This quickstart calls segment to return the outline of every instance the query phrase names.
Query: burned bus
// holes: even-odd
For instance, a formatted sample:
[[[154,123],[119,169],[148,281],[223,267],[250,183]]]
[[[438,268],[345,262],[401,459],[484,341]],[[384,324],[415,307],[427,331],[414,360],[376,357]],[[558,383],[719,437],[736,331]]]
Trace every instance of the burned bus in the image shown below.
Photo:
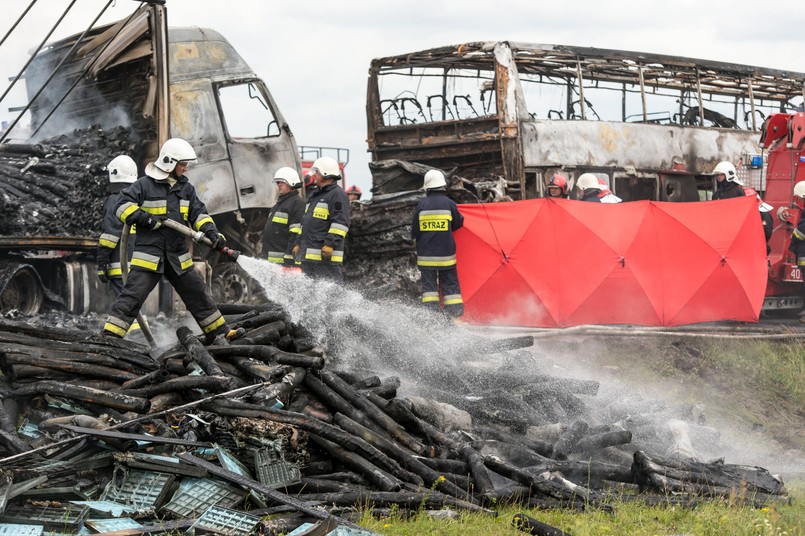
[[[367,97],[368,146],[372,156],[375,194],[389,193],[412,186],[395,175],[385,176],[381,162],[402,161],[440,168],[471,181],[481,202],[505,197],[517,200],[545,196],[545,181],[557,173],[567,178],[570,186],[581,173],[590,172],[605,180],[612,191],[624,200],[694,201],[708,199],[713,185],[711,170],[721,159],[734,162],[745,185],[764,191],[764,155],[757,141],[765,118],[773,113],[802,110],[805,74],[752,66],[616,50],[507,42],[474,42],[372,60],[369,73]]]

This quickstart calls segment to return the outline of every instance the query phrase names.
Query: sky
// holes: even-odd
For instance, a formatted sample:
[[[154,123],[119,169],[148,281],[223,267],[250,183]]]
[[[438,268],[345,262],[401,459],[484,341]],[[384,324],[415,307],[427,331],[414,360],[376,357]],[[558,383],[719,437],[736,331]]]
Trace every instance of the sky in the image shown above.
[[[367,152],[365,107],[367,74],[371,59],[466,42],[504,40],[631,50],[761,66],[804,72],[805,14],[800,3],[789,0],[775,1],[773,9],[746,0],[677,0],[672,2],[579,0],[560,2],[529,0],[499,0],[492,2],[409,0],[399,2],[236,0],[167,0],[169,26],[211,27],[225,36],[259,77],[263,78],[300,145],[348,147],[347,182],[368,191],[371,186]],[[70,0],[40,0],[0,48],[0,87],[4,90],[62,13]],[[48,41],[81,32],[99,12],[107,0],[78,0]],[[0,0],[4,14],[0,27],[1,39],[31,0]],[[140,4],[132,0],[115,0],[98,24],[125,18]],[[14,118],[7,108],[27,104],[20,82],[0,104],[0,121]]]

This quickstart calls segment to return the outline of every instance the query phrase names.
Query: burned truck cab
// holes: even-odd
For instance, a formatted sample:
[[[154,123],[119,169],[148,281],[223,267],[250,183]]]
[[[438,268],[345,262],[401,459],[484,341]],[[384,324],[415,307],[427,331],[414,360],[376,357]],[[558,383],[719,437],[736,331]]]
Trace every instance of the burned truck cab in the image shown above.
[[[50,43],[35,54],[25,72],[30,120],[25,136],[17,139],[17,146],[37,154],[38,167],[27,155],[19,166],[33,181],[56,182],[64,192],[58,207],[28,209],[31,199],[15,199],[21,213],[0,241],[0,309],[36,313],[46,297],[74,313],[105,312],[113,296],[110,290],[96,281],[95,256],[107,183],[106,163],[122,152],[135,159],[140,174],[157,156],[166,139],[180,137],[192,144],[199,158],[186,172],[230,247],[251,256],[257,253],[264,224],[277,195],[271,177],[280,166],[302,170],[297,145],[268,88],[224,37],[214,30],[197,28],[167,28],[167,9],[157,2],[137,7],[128,18]],[[193,265],[211,284],[215,300],[232,302],[248,299],[251,287],[235,263],[226,262],[204,246],[196,245]],[[145,305],[147,315],[182,307],[171,288],[162,284]],[[6,161],[16,166],[20,157],[6,153]],[[39,168],[46,169],[53,177],[36,175]],[[67,221],[59,214],[74,214]],[[66,167],[83,171],[66,173]]]
[[[297,146],[290,130],[265,84],[251,69],[223,36],[214,30],[195,28],[171,28],[169,33],[170,99],[170,135],[187,140],[195,149],[199,159],[186,173],[209,210],[230,241],[234,239],[239,250],[254,251],[248,234],[260,231],[265,220],[262,210],[274,206],[276,191],[271,178],[278,167],[288,166],[300,169]]]

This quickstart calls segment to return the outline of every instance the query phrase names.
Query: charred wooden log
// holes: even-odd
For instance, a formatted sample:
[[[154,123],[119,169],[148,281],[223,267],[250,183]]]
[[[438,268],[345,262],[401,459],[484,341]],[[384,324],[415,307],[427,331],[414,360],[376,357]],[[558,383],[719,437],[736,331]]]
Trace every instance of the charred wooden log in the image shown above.
[[[570,534],[560,529],[539,521],[522,513],[518,513],[513,517],[512,524],[517,528],[522,531],[535,536],[570,536]]]
[[[727,464],[722,461],[707,464],[699,462],[675,460],[657,457],[650,457],[641,451],[635,451],[632,469],[638,484],[643,488],[657,490],[663,492],[684,492],[704,496],[728,497],[737,495],[764,502],[774,497],[787,495],[783,482],[761,467]]]
[[[576,421],[562,434],[554,445],[554,457],[558,459],[567,459],[567,455],[571,452],[574,447],[586,432],[588,428],[588,424],[583,421]]]
[[[387,472],[374,465],[364,458],[354,452],[347,451],[334,443],[314,434],[309,435],[313,441],[327,452],[330,456],[344,465],[354,470],[362,475],[377,488],[383,491],[398,491],[402,488],[402,484],[398,479]]]
[[[135,389],[120,390],[119,393],[126,395],[142,398],[152,398],[158,395],[173,392],[180,392],[195,389],[201,389],[213,392],[223,392],[232,389],[234,382],[233,378],[228,377],[223,376],[181,376],[170,379],[158,384],[154,384]]]
[[[336,414],[334,422],[343,429],[363,439],[394,459],[421,479],[418,483],[423,482],[432,488],[469,502],[475,502],[471,495],[463,489],[458,487],[453,483],[444,479],[440,473],[428,466],[395,443],[382,437],[356,422],[341,414]]]
[[[578,497],[591,504],[598,504],[602,502],[602,496],[593,490],[577,485],[563,478],[559,472],[542,472],[535,474],[519,468],[493,457],[485,457],[484,462],[496,472],[526,486],[530,486],[534,491],[553,498],[567,500],[574,500]]]
[[[239,344],[228,346],[211,346],[207,348],[210,353],[216,357],[221,358],[230,358],[234,356],[255,358],[268,364],[276,364],[318,369],[322,368],[324,364],[324,359],[319,356],[312,356],[284,351],[269,345],[254,345]]]
[[[374,431],[387,437],[391,437],[386,430],[373,421],[369,420],[365,413],[358,409],[354,406],[338,393],[312,374],[308,374],[305,378],[304,383],[307,388],[320,400],[334,411],[345,415],[354,421],[363,423]]]
[[[172,374],[164,369],[158,369],[145,374],[125,381],[120,387],[123,389],[135,389],[149,385],[160,383],[172,378]]]
[[[323,381],[344,398],[356,407],[367,414],[372,420],[392,434],[395,438],[417,454],[423,454],[427,452],[427,448],[423,444],[408,433],[403,427],[384,412],[380,408],[354,389],[346,382],[332,372],[322,371],[321,376]]]
[[[330,441],[349,451],[355,452],[374,465],[392,474],[409,474],[399,464],[365,441],[337,427],[302,414],[229,400],[221,400],[213,402],[209,405],[210,409],[218,414],[225,415],[259,418],[292,425]]]
[[[60,371],[74,376],[77,375],[86,377],[107,379],[119,382],[125,382],[138,376],[134,373],[98,364],[94,364],[35,356],[28,353],[20,353],[12,351],[6,351],[2,353],[2,360],[5,371],[7,366],[19,364]]]
[[[251,398],[256,401],[267,401],[276,400],[282,403],[283,406],[287,406],[295,389],[302,383],[306,375],[306,369],[299,367],[294,367],[283,376],[282,380],[265,387],[252,393]]]
[[[182,325],[176,332],[178,338],[181,343],[187,350],[189,359],[196,362],[209,377],[225,377],[225,375],[215,360],[188,327]],[[224,390],[234,389],[236,385],[234,381],[228,381]]]
[[[22,397],[46,394],[61,396],[66,398],[78,400],[125,411],[133,411],[139,413],[145,413],[150,408],[150,402],[144,398],[129,395],[119,392],[105,392],[94,389],[50,381],[41,381],[35,384],[16,389],[12,395],[16,397]]]
[[[608,447],[626,444],[632,442],[632,433],[627,430],[619,430],[617,431],[606,432],[593,435],[589,435],[581,438],[575,445],[569,448],[571,453],[589,453],[596,452]]]

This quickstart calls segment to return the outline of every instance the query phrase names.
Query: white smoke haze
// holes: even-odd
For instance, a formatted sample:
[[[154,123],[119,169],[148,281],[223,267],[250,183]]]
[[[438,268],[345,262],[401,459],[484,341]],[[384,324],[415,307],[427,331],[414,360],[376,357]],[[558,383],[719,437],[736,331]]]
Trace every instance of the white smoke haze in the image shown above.
[[[268,298],[286,308],[294,321],[308,328],[330,352],[328,358],[337,368],[384,376],[397,376],[401,378],[400,396],[419,394],[439,399],[438,392],[463,394],[466,385],[460,377],[472,371],[489,375],[489,382],[496,390],[506,391],[510,386],[495,383],[495,374],[520,375],[524,378],[543,375],[601,382],[597,395],[575,395],[586,407],[589,414],[578,417],[593,426],[600,424],[621,426],[633,432],[633,442],[625,450],[641,449],[654,454],[684,453],[686,439],[701,462],[723,457],[726,462],[760,466],[788,475],[802,471],[802,462],[771,440],[713,407],[684,384],[675,384],[657,372],[608,364],[604,356],[608,349],[603,341],[569,332],[550,341],[540,341],[532,348],[486,355],[483,351],[489,341],[530,332],[483,326],[455,326],[440,315],[418,306],[395,302],[369,300],[356,291],[329,281],[313,280],[297,272],[285,272],[280,266],[242,255],[237,261],[264,289]],[[664,352],[662,344],[651,343],[646,352]],[[624,338],[619,344],[629,346],[634,339]],[[536,307],[525,298],[522,305]]]

